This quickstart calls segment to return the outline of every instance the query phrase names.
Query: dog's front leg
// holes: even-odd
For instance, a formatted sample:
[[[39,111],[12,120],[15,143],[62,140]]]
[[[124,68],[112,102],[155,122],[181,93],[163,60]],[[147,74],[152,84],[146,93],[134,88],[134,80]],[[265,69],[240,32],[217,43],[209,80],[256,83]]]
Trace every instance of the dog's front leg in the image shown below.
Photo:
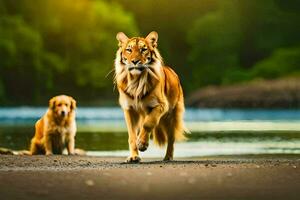
[[[146,151],[149,145],[149,140],[150,134],[154,127],[156,127],[158,124],[162,115],[167,111],[167,105],[162,103],[152,109],[145,118],[144,121],[141,131],[140,131],[137,143],[137,146],[140,151]]]
[[[126,162],[134,163],[140,161],[140,159],[138,151],[136,144],[137,136],[137,128],[139,121],[139,116],[137,112],[135,110],[131,109],[127,110],[128,109],[124,109],[124,114],[127,127],[128,131],[128,136],[129,136],[128,140],[130,152],[130,156],[127,158]]]
[[[46,155],[53,155],[52,143],[52,139],[50,134],[46,134],[45,137],[45,151]]]
[[[71,137],[70,135],[67,141],[67,147],[68,155],[74,155],[75,153],[75,139],[73,135]]]

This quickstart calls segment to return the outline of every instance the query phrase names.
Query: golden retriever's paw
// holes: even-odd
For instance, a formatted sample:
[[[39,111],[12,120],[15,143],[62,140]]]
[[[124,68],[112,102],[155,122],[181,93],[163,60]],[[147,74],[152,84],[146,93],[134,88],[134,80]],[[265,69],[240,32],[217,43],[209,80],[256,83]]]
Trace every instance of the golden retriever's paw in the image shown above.
[[[141,160],[142,159],[138,156],[129,156],[126,160],[125,162],[128,163],[139,163]]]
[[[138,150],[142,152],[146,151],[149,145],[149,143],[143,142],[142,143],[139,139],[137,142],[137,146]]]
[[[82,149],[76,148],[74,151],[75,155],[80,155],[81,156],[86,155],[86,151]]]
[[[173,160],[173,157],[169,156],[165,156],[163,160],[164,162],[168,162]]]
[[[54,154],[51,152],[46,152],[46,156],[50,156]]]

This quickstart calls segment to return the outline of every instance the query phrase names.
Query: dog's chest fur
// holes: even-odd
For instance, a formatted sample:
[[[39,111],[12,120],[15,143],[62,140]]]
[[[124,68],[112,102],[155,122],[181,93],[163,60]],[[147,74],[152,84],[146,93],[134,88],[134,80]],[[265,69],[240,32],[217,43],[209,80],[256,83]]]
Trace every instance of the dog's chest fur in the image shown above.
[[[75,122],[72,122],[69,124],[60,125],[56,124],[52,121],[51,123],[45,123],[48,124],[45,135],[46,134],[49,134],[54,136],[58,136],[63,138],[72,136],[76,136],[74,135],[76,132],[76,126]]]

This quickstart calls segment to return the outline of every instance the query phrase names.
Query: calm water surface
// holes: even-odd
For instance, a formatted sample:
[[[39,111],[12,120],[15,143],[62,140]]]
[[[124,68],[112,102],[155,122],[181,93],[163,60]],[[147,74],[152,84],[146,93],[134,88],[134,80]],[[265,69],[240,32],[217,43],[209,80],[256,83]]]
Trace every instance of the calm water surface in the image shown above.
[[[253,154],[300,154],[300,110],[252,110],[208,109],[187,109],[185,119],[187,126],[193,133],[188,135],[187,141],[176,144],[175,151],[175,157],[184,157],[218,155]],[[118,108],[79,108],[77,112],[78,132],[76,138],[76,143],[77,147],[87,150],[89,155],[110,156],[128,156],[127,134],[122,111]],[[0,108],[0,147],[19,149],[27,149],[34,132],[34,122],[47,110],[44,108],[18,107],[20,108]],[[148,157],[162,157],[165,150],[157,147],[150,142],[150,148],[141,156]]]

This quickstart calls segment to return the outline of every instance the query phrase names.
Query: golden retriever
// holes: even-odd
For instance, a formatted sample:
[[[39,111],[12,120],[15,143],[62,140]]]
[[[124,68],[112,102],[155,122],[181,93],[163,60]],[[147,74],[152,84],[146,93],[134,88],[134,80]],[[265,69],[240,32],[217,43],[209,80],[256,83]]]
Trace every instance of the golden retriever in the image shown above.
[[[76,124],[75,117],[76,101],[72,97],[64,95],[60,95],[54,97],[50,99],[49,103],[49,107],[47,111],[43,117],[36,122],[35,127],[35,134],[31,141],[30,152],[32,155],[43,154],[49,155],[56,154],[62,154],[65,147],[66,147],[69,155],[73,155],[75,152],[75,146]]]

